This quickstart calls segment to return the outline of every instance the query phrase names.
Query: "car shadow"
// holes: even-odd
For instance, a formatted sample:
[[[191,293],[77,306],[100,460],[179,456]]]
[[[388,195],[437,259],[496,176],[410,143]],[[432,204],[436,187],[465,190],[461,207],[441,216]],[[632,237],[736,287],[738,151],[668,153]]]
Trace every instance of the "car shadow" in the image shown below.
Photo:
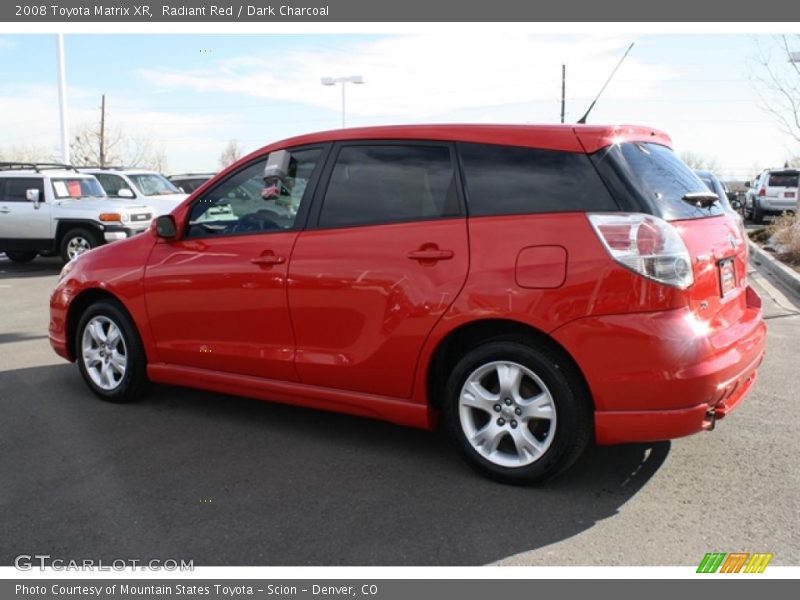
[[[35,340],[44,339],[48,339],[47,335],[30,334],[26,333],[12,332],[7,333],[0,333],[0,344],[3,344]]]
[[[10,278],[27,278],[57,275],[61,270],[63,266],[63,262],[60,257],[38,257],[32,261],[27,263],[16,263],[7,259],[4,255],[0,254],[0,280]]]
[[[539,487],[513,487],[486,480],[464,464],[441,434],[414,430],[372,420],[173,387],[154,386],[141,402],[119,406],[98,400],[87,390],[74,365],[63,365],[0,372],[0,400],[6,411],[0,423],[0,479],[4,484],[0,504],[7,526],[0,542],[0,564],[9,565],[21,548],[64,558],[168,558],[193,560],[195,565],[481,565],[569,538],[616,514],[648,481],[669,455],[670,443],[593,448],[571,471]]]

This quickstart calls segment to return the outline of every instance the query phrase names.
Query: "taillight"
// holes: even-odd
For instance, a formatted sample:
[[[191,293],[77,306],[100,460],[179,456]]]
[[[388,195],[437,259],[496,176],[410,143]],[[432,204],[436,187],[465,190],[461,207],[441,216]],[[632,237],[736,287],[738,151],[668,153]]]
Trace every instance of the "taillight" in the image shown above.
[[[766,196],[766,188],[763,188],[763,187],[759,189],[758,196],[761,197]]]
[[[612,258],[624,266],[643,276],[663,284],[685,289],[693,284],[694,280],[689,252],[678,232],[671,224],[654,216],[636,213],[610,213],[606,214],[589,214],[588,217],[598,237]]]

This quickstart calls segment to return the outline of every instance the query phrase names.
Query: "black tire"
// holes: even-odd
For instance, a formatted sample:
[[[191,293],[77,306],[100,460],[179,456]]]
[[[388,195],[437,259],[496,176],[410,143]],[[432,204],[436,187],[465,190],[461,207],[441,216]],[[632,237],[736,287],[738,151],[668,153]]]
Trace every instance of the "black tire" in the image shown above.
[[[60,244],[60,251],[62,259],[65,263],[71,261],[74,248],[71,244],[76,244],[86,248],[84,251],[97,247],[102,243],[98,232],[83,228],[75,228],[66,232],[63,237]]]
[[[763,212],[755,200],[753,204],[752,219],[753,223],[759,225],[764,223],[764,216]]]
[[[37,251],[6,251],[5,253],[8,258],[13,262],[20,263],[26,263],[30,262],[35,259],[37,255]]]
[[[113,300],[101,300],[89,306],[80,318],[75,337],[74,350],[80,372],[87,384],[94,393],[104,400],[117,403],[125,403],[134,401],[140,398],[147,384],[146,369],[146,358],[140,337],[131,319],[120,303]],[[90,373],[90,369],[95,370],[95,365],[87,365],[87,359],[84,350],[84,336],[87,326],[94,321],[101,325],[105,322],[113,323],[119,329],[122,345],[114,345],[114,350],[123,350],[126,361],[124,372],[117,380],[118,371],[112,375],[114,379],[112,389],[105,389],[98,384]],[[92,347],[94,342],[86,340]],[[88,338],[93,337],[88,333]]]
[[[443,411],[445,427],[459,451],[474,468],[492,479],[511,484],[529,484],[544,481],[568,469],[585,451],[592,437],[593,412],[591,399],[582,378],[571,363],[555,348],[539,345],[525,337],[509,336],[491,340],[467,352],[454,368],[447,381]],[[472,425],[462,423],[461,392],[468,380],[487,367],[490,379],[493,362],[521,366],[539,378],[547,389],[542,389],[533,379],[524,374],[520,391],[527,385],[532,394],[547,392],[556,416],[554,421],[532,420],[523,423],[524,413],[519,422],[505,421],[504,427],[508,430],[497,446],[496,458],[491,460],[474,447],[465,432]],[[534,436],[544,449],[532,462],[518,466],[510,466],[500,463],[520,454],[513,436],[521,433],[523,427]],[[511,406],[502,406],[505,401],[498,381],[496,392],[499,402],[491,407],[491,411],[504,410],[523,410],[521,402],[518,407],[516,395]],[[486,424],[471,431],[485,431],[484,427],[499,425],[505,413],[487,411],[488,417]],[[473,424],[478,415],[484,416],[484,410],[466,409],[464,420]],[[511,443],[511,453],[501,451]],[[514,419],[513,412],[509,412],[508,419]],[[544,429],[536,430],[541,424]]]

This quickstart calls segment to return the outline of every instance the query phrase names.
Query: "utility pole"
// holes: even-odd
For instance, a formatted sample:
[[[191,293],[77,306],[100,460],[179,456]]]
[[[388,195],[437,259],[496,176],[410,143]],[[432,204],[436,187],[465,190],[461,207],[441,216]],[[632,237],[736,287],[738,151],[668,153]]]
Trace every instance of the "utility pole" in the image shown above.
[[[99,157],[100,167],[106,167],[105,144],[105,94],[103,94],[101,98],[101,116],[100,123],[99,146]]]
[[[563,124],[565,121],[565,78],[566,68],[565,64],[562,64],[562,71],[561,94],[561,123]]]

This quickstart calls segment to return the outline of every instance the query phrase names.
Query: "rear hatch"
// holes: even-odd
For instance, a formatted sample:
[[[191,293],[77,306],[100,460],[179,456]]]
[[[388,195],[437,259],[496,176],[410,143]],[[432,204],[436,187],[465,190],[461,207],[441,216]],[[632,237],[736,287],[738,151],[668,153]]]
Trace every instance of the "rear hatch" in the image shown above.
[[[709,190],[693,171],[688,167],[667,147],[653,143],[627,142],[602,151],[602,158],[594,160],[602,172],[611,166],[625,193],[634,195],[645,211],[669,222],[676,228],[688,249],[695,281],[686,290],[687,303],[699,320],[712,325],[712,329],[724,328],[739,321],[746,306],[747,246],[741,221],[738,216],[724,209],[723,205],[708,196]]]
[[[800,172],[793,169],[788,169],[779,171],[770,171],[766,178],[764,195],[773,207],[788,210],[794,209],[797,201],[798,181],[800,178]]]

